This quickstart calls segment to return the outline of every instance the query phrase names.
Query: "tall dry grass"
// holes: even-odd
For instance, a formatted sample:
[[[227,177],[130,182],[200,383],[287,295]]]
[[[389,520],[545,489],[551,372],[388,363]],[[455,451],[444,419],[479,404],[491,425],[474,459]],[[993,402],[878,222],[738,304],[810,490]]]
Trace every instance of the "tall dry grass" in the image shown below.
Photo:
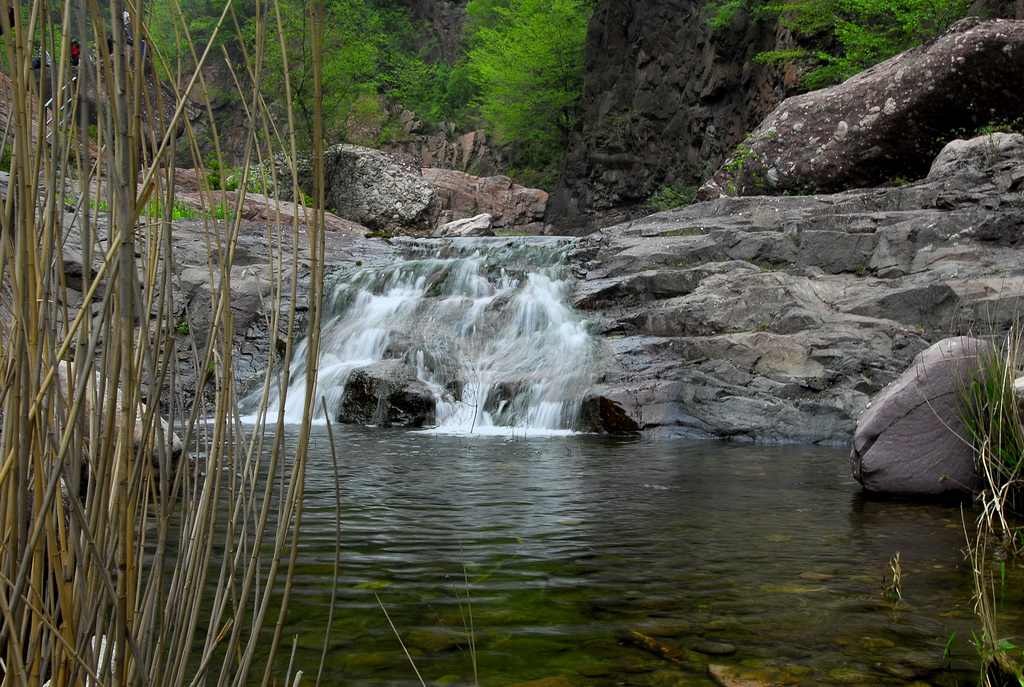
[[[195,46],[175,0],[180,36],[193,58],[170,65],[145,35],[146,0],[34,0],[20,4],[13,27],[7,19],[11,0],[0,0],[0,23],[12,98],[4,135],[13,157],[0,225],[0,282],[3,286],[0,490],[0,669],[3,685],[231,685],[299,682],[299,674],[281,674],[275,658],[282,636],[297,549],[314,388],[308,388],[296,448],[285,450],[282,411],[268,418],[267,399],[273,384],[284,398],[289,376],[271,377],[271,370],[289,370],[298,335],[309,334],[308,365],[316,370],[322,289],[324,240],[322,215],[308,219],[306,246],[297,222],[267,224],[274,275],[271,332],[286,331],[282,355],[271,345],[257,427],[242,426],[233,374],[233,334],[231,269],[242,221],[205,221],[213,316],[208,344],[194,354],[200,389],[209,381],[215,390],[212,408],[178,403],[176,317],[172,280],[175,263],[174,159],[185,155],[201,168],[200,150],[185,109],[206,91],[201,72],[221,34],[237,28],[228,0],[209,44]],[[246,113],[246,162],[254,164],[280,154],[291,161],[292,179],[274,179],[296,189],[294,123],[274,121],[259,90],[266,41],[284,41],[276,0],[245,0],[258,6],[256,43],[243,46],[244,71],[236,76]],[[300,332],[295,309],[299,255],[312,269],[308,332]],[[71,234],[80,237],[83,269],[80,300],[67,285],[62,261]],[[177,457],[159,409],[167,407],[185,446],[201,458]],[[76,76],[68,61],[72,35],[82,42],[84,55]],[[321,2],[310,6],[310,34],[319,43]],[[33,54],[52,54],[52,70],[32,71]],[[133,42],[129,45],[120,20],[124,9],[131,10]],[[164,215],[153,219],[142,209],[157,199]],[[211,106],[202,106],[220,157]],[[320,143],[313,156],[322,170]],[[75,207],[73,224],[65,206]]]
[[[972,640],[981,662],[978,684],[988,687],[1024,684],[1024,656],[1016,641],[1003,635],[1000,626],[1000,589],[1006,582],[1006,569],[1024,553],[1024,533],[1019,520],[1024,501],[1024,407],[1013,386],[1024,364],[1024,329],[1019,322],[1012,327],[1002,343],[980,357],[980,368],[974,376],[964,382],[961,397],[962,418],[968,440],[974,447],[978,471],[982,479],[982,488],[976,497],[980,511],[972,529],[965,521],[966,557],[971,569],[974,588],[974,610],[979,626]]]

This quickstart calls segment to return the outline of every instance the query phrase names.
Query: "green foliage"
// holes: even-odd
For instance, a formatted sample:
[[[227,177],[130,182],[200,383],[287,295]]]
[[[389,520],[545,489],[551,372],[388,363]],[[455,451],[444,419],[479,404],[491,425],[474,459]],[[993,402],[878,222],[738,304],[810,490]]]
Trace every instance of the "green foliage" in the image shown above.
[[[482,24],[472,38],[473,46],[468,55],[471,79],[479,89],[480,114],[500,142],[515,142],[528,167],[541,168],[557,164],[576,122],[578,104],[582,91],[584,62],[583,53],[591,6],[582,0],[508,0],[507,4],[495,0],[471,0],[468,10],[471,20]]]
[[[385,0],[325,0],[326,25],[322,55],[324,132],[327,141],[349,140],[374,147],[400,140],[406,133],[388,103],[397,103],[414,114],[429,129],[448,122],[460,130],[485,127],[497,142],[512,144],[512,172],[524,183],[552,186],[574,124],[583,81],[583,52],[592,0],[468,0],[462,52],[450,64],[436,59],[436,47],[427,39],[431,28],[415,24],[406,6]],[[302,0],[278,0],[287,51],[265,26],[264,92],[274,94],[281,110],[288,76],[300,145],[308,146],[312,129],[313,91],[309,6]],[[199,45],[209,39],[220,13],[219,0],[180,0],[181,14],[169,3],[150,3],[151,33],[164,55],[191,61],[184,39],[185,29]],[[257,41],[253,7],[245,3],[235,9],[242,35],[238,36],[230,19],[218,39],[242,75],[240,41],[251,49]],[[216,190],[231,188],[231,174],[208,163],[210,187]]]
[[[727,28],[741,11],[755,18],[776,18],[803,43],[815,48],[766,52],[758,56],[757,61],[764,63],[798,61],[808,64],[803,85],[812,90],[842,81],[867,68],[892,56],[934,38],[956,21],[966,15],[971,4],[969,0],[718,0],[709,4],[708,23],[716,30]]]
[[[190,220],[198,218],[199,214],[197,210],[191,206],[176,200],[173,204],[171,210],[171,220],[175,221],[180,220]],[[162,203],[158,200],[152,200],[146,206],[143,211],[144,216],[154,219],[162,219],[164,215],[162,207]]]
[[[687,206],[693,203],[697,192],[697,188],[693,186],[679,184],[663,186],[649,198],[646,204],[649,208],[657,212],[665,211]]]

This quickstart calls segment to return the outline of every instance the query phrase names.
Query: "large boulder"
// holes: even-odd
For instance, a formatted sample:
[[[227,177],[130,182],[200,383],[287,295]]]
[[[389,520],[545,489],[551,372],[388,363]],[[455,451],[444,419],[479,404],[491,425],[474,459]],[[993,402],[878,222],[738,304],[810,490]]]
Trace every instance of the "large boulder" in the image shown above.
[[[486,213],[492,215],[494,228],[522,227],[542,223],[547,208],[548,194],[542,190],[529,188],[516,184],[507,176],[479,177],[450,169],[427,168],[422,170],[424,179],[434,188],[438,196],[439,222],[441,224]]]
[[[870,492],[890,494],[932,496],[958,492],[971,492],[979,486],[974,449],[965,439],[965,432],[961,417],[961,392],[976,373],[981,363],[980,357],[993,350],[984,342],[966,336],[942,340],[917,356],[910,368],[878,395],[858,422],[851,458],[852,475]]]
[[[345,386],[341,409],[338,416],[340,422],[351,424],[410,427],[415,428],[434,424],[436,416],[436,400],[430,389],[416,377],[415,369],[401,360],[386,360],[352,372]]]
[[[967,19],[958,22],[945,34],[925,46],[902,53],[834,87],[789,98],[774,110],[698,192],[699,199],[738,195],[831,192],[878,185],[897,178],[916,179],[926,175],[939,143],[949,140],[956,131],[972,131],[994,121],[1010,121],[1024,115],[1024,21]]]
[[[326,207],[341,217],[377,230],[403,230],[424,231],[432,228],[435,215],[436,193],[417,168],[381,151],[345,144],[333,146],[325,152]]]

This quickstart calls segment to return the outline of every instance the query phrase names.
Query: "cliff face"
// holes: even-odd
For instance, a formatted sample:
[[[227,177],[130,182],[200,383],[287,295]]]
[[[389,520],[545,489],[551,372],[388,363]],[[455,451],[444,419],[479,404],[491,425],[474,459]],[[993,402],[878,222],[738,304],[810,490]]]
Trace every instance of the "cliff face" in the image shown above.
[[[788,36],[769,22],[756,22],[741,14],[730,27],[715,32],[709,26],[704,9],[708,0],[599,0],[589,29],[585,90],[582,105],[582,128],[570,149],[561,187],[553,196],[551,220],[564,229],[582,228],[599,220],[624,219],[637,212],[649,197],[667,184],[697,185],[719,166],[729,152],[783,99],[788,86],[795,86],[798,76],[781,68],[753,64],[753,57],[760,52],[787,46]]]
[[[402,0],[402,4],[408,8],[414,21],[423,22],[430,30],[430,34],[427,38],[428,59],[452,63],[458,58],[461,44],[468,0]]]

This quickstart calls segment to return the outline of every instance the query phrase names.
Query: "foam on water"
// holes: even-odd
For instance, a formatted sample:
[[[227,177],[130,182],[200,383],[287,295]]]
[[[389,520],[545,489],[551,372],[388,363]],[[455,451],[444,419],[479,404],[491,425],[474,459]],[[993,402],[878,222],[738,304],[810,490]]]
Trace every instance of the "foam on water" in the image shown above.
[[[324,397],[332,417],[341,415],[345,384],[354,370],[388,359],[404,359],[416,372],[416,376],[431,389],[437,405],[437,426],[428,431],[440,433],[511,436],[564,435],[577,430],[581,401],[591,386],[595,344],[581,316],[567,303],[571,284],[563,258],[569,244],[562,240],[517,238],[402,242],[405,258],[385,267],[365,268],[338,278],[332,287],[322,332],[317,394]],[[285,409],[286,422],[300,422],[306,386],[305,361],[306,342],[297,347]],[[275,400],[267,417],[274,417],[278,409]]]

